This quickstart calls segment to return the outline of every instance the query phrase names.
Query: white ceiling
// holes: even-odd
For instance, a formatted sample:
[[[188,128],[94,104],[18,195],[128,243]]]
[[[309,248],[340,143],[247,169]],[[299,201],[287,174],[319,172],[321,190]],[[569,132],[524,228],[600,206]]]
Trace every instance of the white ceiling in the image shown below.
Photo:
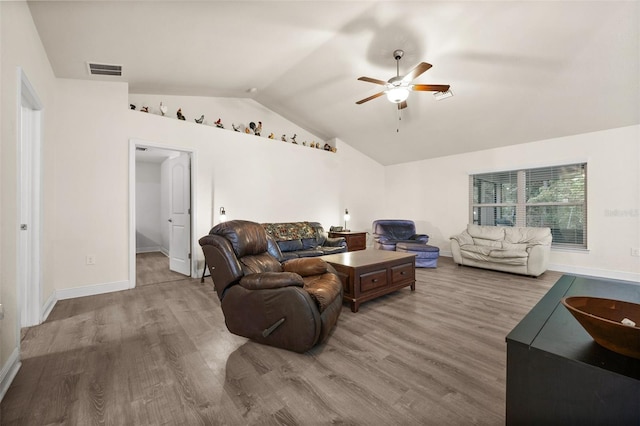
[[[640,123],[640,1],[387,1],[264,1],[57,1],[29,2],[31,12],[56,76],[63,78],[127,81],[131,93],[240,97],[250,97],[323,139],[337,137],[381,163],[387,165],[636,124]],[[354,102],[380,91],[380,86],[356,80],[360,75],[388,81],[396,72],[392,51],[405,49],[400,71],[402,75],[423,60],[434,66],[416,79],[415,83],[450,84],[455,96],[438,102],[430,92],[412,92],[399,122],[396,106],[382,97],[358,106]],[[89,76],[86,61],[123,64],[123,77]]]

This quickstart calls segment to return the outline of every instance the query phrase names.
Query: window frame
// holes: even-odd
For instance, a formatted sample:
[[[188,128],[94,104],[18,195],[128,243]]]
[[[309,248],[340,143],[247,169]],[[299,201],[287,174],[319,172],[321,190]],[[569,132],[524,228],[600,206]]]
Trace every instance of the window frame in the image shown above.
[[[529,207],[559,207],[575,206],[583,209],[582,239],[582,243],[553,240],[552,245],[553,249],[561,249],[581,251],[588,250],[588,223],[587,219],[588,205],[587,192],[588,186],[588,165],[586,161],[572,163],[522,168],[499,171],[469,174],[469,224],[480,224],[481,218],[474,216],[474,211],[484,208],[495,209],[505,207],[513,208],[515,212],[515,217],[510,224],[496,224],[492,226],[504,226],[527,227],[527,211]],[[551,175],[570,167],[576,167],[582,170],[583,178],[583,194],[582,201],[560,201],[538,202],[531,203],[526,201],[527,191],[527,173],[534,171],[538,173],[542,171]],[[516,174],[516,202],[504,202],[482,203],[480,193],[478,195],[478,203],[474,199],[474,195],[479,188],[473,184],[476,179],[483,178],[488,181],[490,177],[505,175]],[[499,220],[496,215],[494,221]],[[560,228],[556,228],[559,233]]]

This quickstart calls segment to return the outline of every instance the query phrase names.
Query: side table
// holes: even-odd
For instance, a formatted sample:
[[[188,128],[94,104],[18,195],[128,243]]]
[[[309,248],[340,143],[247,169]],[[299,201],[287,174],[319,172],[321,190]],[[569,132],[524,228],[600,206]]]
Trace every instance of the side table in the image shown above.
[[[338,232],[334,231],[330,231],[328,235],[331,238],[342,237],[346,238],[347,248],[349,252],[353,251],[364,250],[366,249],[366,236],[367,232],[362,232],[342,231]]]

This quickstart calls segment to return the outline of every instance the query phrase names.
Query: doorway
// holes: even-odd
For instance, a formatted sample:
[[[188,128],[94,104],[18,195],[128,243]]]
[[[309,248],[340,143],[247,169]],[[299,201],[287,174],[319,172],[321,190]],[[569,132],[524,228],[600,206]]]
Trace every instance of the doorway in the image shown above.
[[[194,152],[178,148],[132,140],[131,145],[130,189],[131,197],[131,234],[130,287],[184,279],[192,276],[194,270],[191,253],[194,239],[192,233],[194,220],[193,209],[194,201],[192,188],[194,179],[192,164]]]
[[[41,254],[41,139],[43,122],[42,118],[43,106],[38,95],[22,69],[18,67],[18,74],[20,82],[20,89],[18,111],[18,149],[17,172],[18,192],[17,212],[19,232],[18,239],[17,256],[18,260],[17,271],[18,312],[20,312],[19,328],[32,326],[40,324],[42,320],[42,285],[40,264]]]

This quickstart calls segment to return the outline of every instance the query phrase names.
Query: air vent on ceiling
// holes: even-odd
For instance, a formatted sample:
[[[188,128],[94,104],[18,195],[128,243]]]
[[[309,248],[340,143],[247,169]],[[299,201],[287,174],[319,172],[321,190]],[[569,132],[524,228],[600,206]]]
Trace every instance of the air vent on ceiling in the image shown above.
[[[99,75],[118,76],[122,75],[122,65],[104,64],[88,62],[88,67],[90,75]]]

